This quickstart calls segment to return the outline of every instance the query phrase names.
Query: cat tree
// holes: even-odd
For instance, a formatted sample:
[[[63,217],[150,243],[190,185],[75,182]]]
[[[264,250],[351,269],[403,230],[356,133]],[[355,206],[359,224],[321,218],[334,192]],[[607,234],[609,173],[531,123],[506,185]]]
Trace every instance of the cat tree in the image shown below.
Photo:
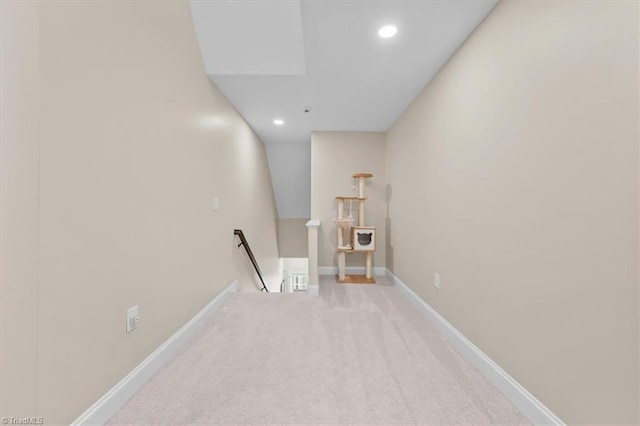
[[[338,270],[337,283],[376,283],[371,273],[372,261],[372,254],[375,250],[375,227],[365,225],[365,189],[366,179],[373,177],[371,173],[357,173],[353,175],[353,179],[358,181],[358,196],[345,197],[337,196],[337,216],[334,220],[337,226],[337,240]],[[346,254],[355,252],[366,252],[365,269],[365,275],[346,275]],[[353,202],[358,201],[358,221],[357,226],[353,226],[354,219],[352,214]],[[345,218],[345,202],[349,201],[349,215]]]

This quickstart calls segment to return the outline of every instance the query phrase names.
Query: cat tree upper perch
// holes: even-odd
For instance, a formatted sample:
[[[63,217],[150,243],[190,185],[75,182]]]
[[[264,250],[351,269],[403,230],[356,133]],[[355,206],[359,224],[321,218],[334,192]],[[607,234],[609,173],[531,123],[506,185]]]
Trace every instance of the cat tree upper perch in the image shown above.
[[[366,179],[373,177],[371,173],[355,173],[352,178],[358,181],[358,197],[336,197],[338,208],[337,217],[333,220],[336,222],[338,235],[337,247],[338,259],[338,270],[337,283],[376,283],[371,273],[372,259],[372,254],[375,250],[375,227],[365,225],[365,189]],[[346,275],[346,254],[354,252],[366,252],[365,275]],[[359,202],[358,211],[358,222],[357,226],[352,226],[354,220],[352,214],[353,201]],[[349,216],[345,217],[344,213],[345,201],[349,201]],[[345,245],[345,231],[347,238],[347,242]]]

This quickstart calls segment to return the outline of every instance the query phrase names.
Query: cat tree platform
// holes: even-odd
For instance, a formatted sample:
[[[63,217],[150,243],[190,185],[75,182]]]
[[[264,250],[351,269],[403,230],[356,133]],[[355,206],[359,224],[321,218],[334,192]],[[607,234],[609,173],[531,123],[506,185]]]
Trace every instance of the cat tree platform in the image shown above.
[[[343,284],[375,284],[376,282],[373,277],[369,278],[363,275],[345,275],[345,280],[341,280],[337,274],[336,276],[336,282]]]

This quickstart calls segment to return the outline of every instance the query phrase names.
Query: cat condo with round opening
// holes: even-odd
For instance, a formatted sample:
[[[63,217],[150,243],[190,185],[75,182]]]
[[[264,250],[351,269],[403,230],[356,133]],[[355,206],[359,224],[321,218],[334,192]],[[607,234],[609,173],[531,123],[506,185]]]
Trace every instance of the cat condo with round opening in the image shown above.
[[[353,179],[358,181],[358,197],[336,197],[337,203],[337,216],[334,220],[337,226],[337,244],[338,270],[337,283],[376,283],[371,273],[372,265],[372,254],[375,250],[376,242],[376,228],[372,226],[365,226],[365,188],[366,180],[374,176],[369,173],[357,173],[353,175]],[[346,275],[346,255],[354,252],[365,252],[365,275]],[[352,214],[354,201],[358,203],[358,216],[357,225],[354,225],[354,219]],[[348,202],[348,216],[345,216],[345,203]]]

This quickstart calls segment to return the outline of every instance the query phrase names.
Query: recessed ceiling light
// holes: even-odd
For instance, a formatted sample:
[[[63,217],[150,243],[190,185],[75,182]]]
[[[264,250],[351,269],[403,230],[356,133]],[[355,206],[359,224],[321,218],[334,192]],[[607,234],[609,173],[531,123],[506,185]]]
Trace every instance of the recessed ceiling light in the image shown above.
[[[397,33],[397,29],[395,26],[391,25],[386,25],[386,26],[381,27],[378,33],[381,38],[388,38],[392,37]]]
[[[281,126],[284,124],[284,121],[281,119],[276,119],[272,122],[276,125]]]

